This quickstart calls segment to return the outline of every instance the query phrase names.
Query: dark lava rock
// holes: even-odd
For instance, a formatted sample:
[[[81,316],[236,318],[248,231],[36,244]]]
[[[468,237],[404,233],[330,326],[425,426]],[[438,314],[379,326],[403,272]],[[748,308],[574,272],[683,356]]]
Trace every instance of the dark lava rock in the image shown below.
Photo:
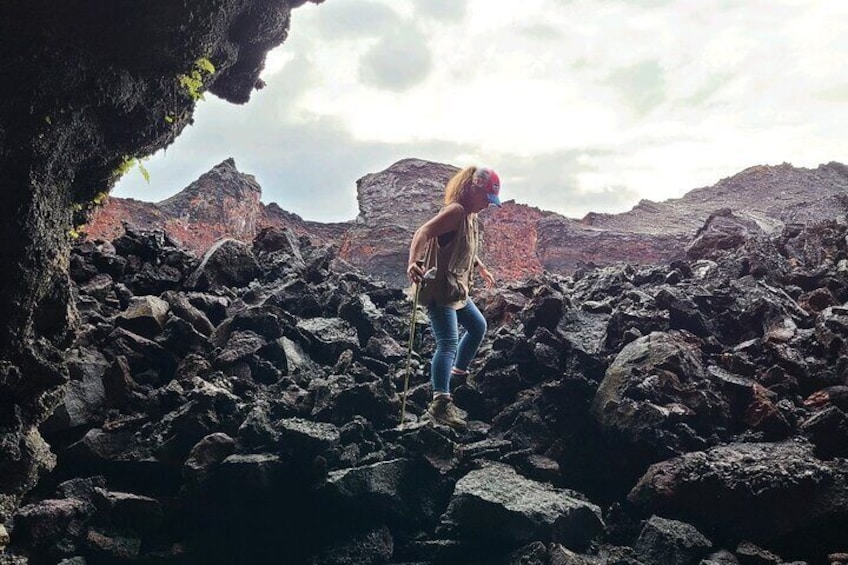
[[[47,433],[74,428],[87,424],[94,424],[102,420],[105,415],[105,392],[103,378],[110,364],[103,355],[98,352],[85,349],[76,349],[68,353],[68,365],[70,380],[64,387],[64,397],[51,416],[42,426],[42,430]]]
[[[162,507],[159,501],[153,498],[131,493],[107,491],[101,488],[95,488],[93,501],[100,515],[99,519],[108,521],[113,527],[134,531],[140,534],[146,533],[156,529],[161,525],[164,516]]]
[[[347,349],[359,350],[359,341],[356,331],[348,322],[339,318],[319,318],[304,319],[297,323],[297,328],[307,337],[309,350],[313,358],[325,364],[335,364],[340,354]]]
[[[848,514],[848,464],[843,460],[823,461],[814,456],[811,445],[799,440],[775,443],[737,443],[713,448],[704,452],[690,453],[652,466],[629,494],[628,499],[643,510],[686,521],[704,529],[741,536],[764,543],[810,536],[814,530],[823,544],[832,544],[843,539],[835,530]]]
[[[338,445],[340,438],[340,431],[335,425],[328,423],[311,421],[300,418],[286,418],[274,423],[274,427],[278,434],[280,445],[282,449],[304,457],[312,457],[326,452]]]
[[[169,305],[165,300],[155,296],[136,296],[131,299],[128,307],[116,318],[116,325],[136,334],[151,339],[161,333],[168,317]]]
[[[443,517],[443,522],[459,533],[500,543],[520,543],[536,539],[543,540],[552,540],[577,549],[585,548],[603,529],[600,509],[595,505],[573,497],[567,492],[522,477],[511,467],[501,464],[490,464],[479,470],[472,471],[457,482],[450,504]]]
[[[357,535],[329,547],[308,561],[309,565],[380,565],[389,563],[394,551],[393,538],[389,527],[383,526],[365,533]]]
[[[704,369],[698,339],[688,333],[674,331],[666,333],[655,332],[635,340],[624,347],[609,367],[592,404],[592,410],[604,430],[604,434],[612,440],[637,449],[642,456],[654,461],[685,452],[705,448],[711,440],[712,435],[722,431],[729,421],[729,408],[721,396],[713,391]]]
[[[702,560],[699,565],[740,565],[739,559],[732,553],[726,550],[720,550],[709,555]]]
[[[206,314],[200,309],[193,305],[185,294],[171,291],[163,293],[162,297],[168,304],[172,313],[188,322],[198,332],[207,337],[211,335],[215,328]]]
[[[816,455],[823,458],[828,459],[835,457],[848,457],[848,414],[834,406],[828,406],[805,421],[801,427],[802,431],[816,447]]]
[[[96,510],[88,501],[73,498],[49,499],[20,508],[15,517],[15,535],[30,546],[38,554],[55,557],[59,555],[71,555],[76,551],[78,539],[85,531],[85,527]]]
[[[261,270],[249,246],[236,240],[224,239],[213,245],[205,254],[196,270],[190,276],[187,282],[187,286],[201,291],[218,289],[222,287],[244,287],[261,276]]]
[[[683,522],[652,516],[645,524],[634,547],[636,553],[643,562],[670,565],[685,565],[697,562],[712,548],[712,543],[692,525]]]
[[[191,450],[183,466],[183,474],[185,478],[193,482],[199,482],[208,475],[211,469],[235,451],[236,443],[231,437],[221,432],[216,432],[201,439]]]
[[[724,208],[715,212],[709,216],[704,225],[696,234],[694,239],[687,245],[686,250],[687,256],[691,259],[714,259],[719,252],[740,247],[750,239],[765,232],[762,228],[754,219],[741,217],[728,208]]]
[[[418,526],[432,524],[447,503],[449,485],[434,470],[407,459],[396,459],[363,466],[330,472],[323,488],[331,504],[346,516],[362,521],[386,520],[386,523]]]

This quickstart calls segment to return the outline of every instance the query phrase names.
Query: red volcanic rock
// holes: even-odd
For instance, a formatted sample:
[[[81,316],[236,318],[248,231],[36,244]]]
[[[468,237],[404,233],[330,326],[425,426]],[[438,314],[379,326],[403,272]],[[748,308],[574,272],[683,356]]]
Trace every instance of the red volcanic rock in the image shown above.
[[[252,175],[242,173],[237,170],[234,160],[230,158],[217,165],[176,195],[157,203],[148,203],[131,199],[109,198],[104,206],[96,212],[84,230],[89,238],[110,240],[124,234],[123,222],[139,229],[162,229],[175,240],[200,256],[218,240],[228,237],[250,243],[263,227],[287,227],[297,234],[307,236],[318,244],[337,241],[350,225],[305,221],[297,215],[284,211],[275,204],[264,205],[261,201],[261,188]]]
[[[244,175],[238,172],[232,159],[227,159],[199,178],[181,192],[159,203],[145,203],[130,199],[110,198],[102,209],[96,212],[85,230],[91,239],[113,239],[123,233],[123,222],[140,229],[161,228],[182,245],[200,255],[217,240],[225,236],[249,241],[256,234],[264,218],[263,206],[260,201],[261,188],[251,175]]]
[[[227,159],[199,178],[178,194],[158,203],[157,207],[171,219],[164,226],[167,232],[180,241],[195,249],[206,249],[219,239],[226,237],[242,240],[251,240],[258,232],[264,218],[264,207],[260,201],[261,188],[253,176],[241,173],[237,170],[233,159]]]
[[[459,169],[452,166],[415,159],[403,159],[381,172],[366,175],[357,181],[357,198],[360,212],[354,224],[340,241],[339,257],[360,268],[372,275],[398,285],[406,284],[405,269],[410,241],[415,230],[428,219],[437,213],[443,204],[444,186]]]
[[[541,273],[543,268],[538,252],[538,224],[541,219],[555,214],[506,200],[501,208],[491,207],[480,214],[482,230],[482,245],[481,258],[493,271],[497,279],[510,280],[520,280]]]
[[[660,234],[602,229],[584,225],[577,221],[559,216],[550,216],[539,220],[537,227],[538,238],[537,254],[544,269],[551,272],[571,273],[581,265],[594,264],[599,266],[622,262],[637,264],[652,264],[671,260],[682,256],[684,245],[692,235],[687,232]]]
[[[126,222],[139,227],[163,227],[169,219],[167,215],[154,204],[133,199],[126,199],[109,197],[103,206],[97,210],[88,224],[82,230],[89,238],[94,239],[112,240],[122,235],[125,231],[122,223]]]
[[[445,184],[460,170],[456,167],[417,159],[405,159],[395,163],[383,171],[366,175],[357,181],[357,197],[360,212],[356,220],[356,224],[368,227],[380,227],[392,225],[413,231],[436,213],[443,205]]]

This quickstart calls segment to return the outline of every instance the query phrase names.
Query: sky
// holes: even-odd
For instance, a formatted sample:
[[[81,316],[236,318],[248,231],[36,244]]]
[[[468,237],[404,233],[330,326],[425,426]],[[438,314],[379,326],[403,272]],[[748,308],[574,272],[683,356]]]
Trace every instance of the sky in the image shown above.
[[[719,181],[751,166],[787,163],[810,168],[832,161],[848,163],[848,2],[837,0],[327,0],[319,5],[308,3],[294,10],[287,42],[269,53],[262,76],[267,85],[245,105],[233,105],[208,94],[197,106],[193,123],[171,146],[143,160],[149,183],[136,167],[119,181],[111,195],[155,202],[175,194],[224,159],[233,157],[239,170],[254,175],[262,187],[263,199],[312,221],[347,221],[357,217],[356,180],[410,156],[457,166],[486,165],[500,173],[502,197],[578,219],[590,211],[615,213],[629,210],[642,199],[661,201]]]

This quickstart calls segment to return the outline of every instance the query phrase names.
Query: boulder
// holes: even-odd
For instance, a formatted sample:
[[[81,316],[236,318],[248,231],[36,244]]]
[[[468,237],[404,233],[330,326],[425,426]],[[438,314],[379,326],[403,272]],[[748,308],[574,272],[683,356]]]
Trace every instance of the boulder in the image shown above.
[[[17,543],[25,543],[39,554],[53,556],[74,554],[79,537],[84,534],[86,525],[95,512],[95,508],[89,502],[74,498],[48,499],[20,508],[14,519],[14,531]]]
[[[76,478],[65,481],[59,484],[56,489],[56,493],[59,498],[74,498],[91,502],[96,488],[105,488],[106,484],[105,476],[99,475],[94,476],[85,478]]]
[[[714,553],[713,553],[702,559],[699,565],[740,565],[738,558],[732,553],[726,550],[720,550]]]
[[[358,336],[362,344],[367,343],[370,338],[375,334],[378,321],[382,318],[382,314],[376,307],[368,295],[369,294],[361,293],[344,300],[338,310],[338,316],[352,325],[356,330]]]
[[[507,565],[548,565],[549,561],[548,556],[548,548],[544,543],[537,541],[528,544],[514,551],[506,557],[504,563]]]
[[[267,344],[267,340],[263,337],[249,330],[235,331],[231,333],[225,345],[215,359],[215,365],[224,366],[232,364],[249,356],[254,354]]]
[[[306,267],[301,251],[299,242],[292,230],[284,227],[272,227],[263,228],[253,240],[253,252],[262,261],[272,278],[279,278],[285,273],[304,271]]]
[[[673,455],[706,447],[712,435],[723,431],[729,421],[729,407],[722,397],[713,390],[702,363],[698,339],[686,332],[673,331],[669,332],[655,332],[635,340],[624,347],[607,370],[592,403],[592,411],[609,440],[634,448],[648,459],[659,460]]]
[[[170,309],[168,302],[156,296],[136,296],[131,298],[129,305],[116,319],[116,325],[136,334],[147,338],[152,339],[161,333],[168,318],[168,313]]]
[[[103,381],[103,377],[109,366],[108,362],[101,353],[83,348],[79,348],[68,352],[68,367],[70,379],[64,387],[65,393],[61,403],[56,407],[51,415],[42,426],[42,432],[50,433],[95,423],[101,421],[105,414],[105,391]]]
[[[102,352],[109,358],[125,357],[133,379],[141,384],[157,384],[166,382],[171,379],[178,364],[173,353],[165,349],[156,342],[122,328],[118,327],[113,330],[102,347]]]
[[[738,248],[754,237],[764,233],[763,229],[754,219],[736,214],[729,208],[724,208],[712,213],[695,235],[694,239],[686,246],[686,253],[688,258],[693,260],[706,259],[715,259],[720,252]]]
[[[599,565],[599,561],[574,552],[564,547],[560,544],[550,544],[548,551],[550,565]]]
[[[816,455],[823,458],[828,459],[835,457],[848,457],[848,414],[836,406],[828,406],[806,420],[801,426],[801,430],[816,447]]]
[[[448,486],[434,470],[407,459],[396,459],[373,464],[329,472],[323,490],[331,504],[342,512],[368,520],[384,520],[388,523],[399,525],[422,525],[434,522],[447,502]]]
[[[192,482],[199,482],[207,476],[211,469],[235,451],[237,442],[223,432],[217,432],[206,436],[197,443],[191,450],[188,457],[183,465],[183,477]]]
[[[712,543],[700,532],[693,526],[684,522],[662,518],[658,516],[652,516],[645,524],[634,546],[636,553],[640,559],[646,563],[654,563],[666,565],[685,565],[698,562],[712,547]]]
[[[205,357],[211,356],[213,347],[208,338],[208,336],[200,332],[191,323],[180,317],[170,316],[158,341],[163,347],[170,351],[179,359],[183,358],[190,354],[199,354]]]
[[[816,336],[826,350],[831,356],[843,355],[848,351],[848,307],[840,306],[826,307],[816,316],[815,327]]]
[[[86,539],[86,544],[90,551],[106,562],[125,561],[131,561],[137,559],[141,550],[142,542],[140,538],[105,531],[98,529],[91,529],[87,532]]]
[[[785,560],[775,553],[748,541],[744,541],[739,543],[736,549],[736,555],[740,565],[807,565],[805,564],[788,564]]]
[[[113,527],[142,534],[150,533],[155,530],[162,524],[164,515],[161,503],[153,498],[132,493],[118,492],[109,491],[103,488],[94,488],[93,502],[98,510],[98,519],[107,521]]]
[[[347,349],[359,350],[359,341],[356,330],[346,321],[339,318],[328,318],[318,317],[298,321],[296,326],[307,338],[309,351],[312,357],[323,364],[331,366],[336,363],[340,354]]]
[[[187,279],[186,287],[202,291],[219,289],[225,287],[245,287],[252,281],[261,276],[261,270],[249,246],[239,241],[231,239],[223,239],[208,249],[197,268]]]
[[[525,327],[525,333],[530,336],[540,326],[552,331],[556,328],[561,318],[566,307],[567,299],[558,291],[549,287],[539,287],[529,303],[523,310],[521,320]]]
[[[276,364],[284,374],[291,375],[310,375],[319,371],[319,366],[306,353],[300,345],[286,337],[281,337],[267,347],[264,352],[265,356]]]
[[[793,440],[774,443],[735,443],[685,455],[652,465],[628,495],[628,499],[641,510],[692,523],[697,527],[727,535],[746,537],[756,542],[811,535],[810,531],[817,530],[823,544],[835,542],[827,536],[839,536],[833,528],[848,515],[848,464],[845,460],[823,461],[814,456],[812,445],[802,441]]]
[[[188,322],[199,333],[207,337],[211,335],[215,327],[205,313],[200,309],[193,305],[185,294],[172,291],[163,294],[162,298],[167,302],[172,313],[176,316]]]
[[[190,305],[196,308],[206,315],[212,324],[216,326],[226,319],[227,315],[227,310],[232,301],[226,296],[222,296],[201,292],[186,292],[185,295],[188,300]]]
[[[395,425],[400,411],[400,399],[392,383],[375,380],[359,383],[350,375],[331,375],[325,379],[321,378],[312,379],[309,383],[309,391],[313,393],[315,401],[311,414],[316,419],[342,425],[346,423],[356,416],[361,415],[376,425],[380,426]]]
[[[122,276],[123,282],[134,295],[159,295],[166,291],[178,289],[186,277],[197,266],[197,260],[194,255],[179,248],[174,240],[161,230],[137,231],[126,225],[125,233],[113,241],[115,252],[125,260]]]
[[[277,432],[281,449],[294,454],[299,457],[310,458],[329,451],[338,445],[340,438],[339,429],[331,423],[315,422],[300,418],[285,418],[274,423],[274,428]]]
[[[276,485],[283,466],[283,461],[278,455],[270,453],[255,453],[253,454],[234,454],[225,458],[220,465],[219,472],[222,488],[228,490],[231,496],[237,496],[241,492],[246,494],[269,490]]]
[[[468,473],[457,482],[450,504],[441,520],[460,535],[517,544],[535,540],[554,541],[578,550],[587,547],[591,540],[601,533],[604,527],[599,507],[576,497],[572,493],[522,477],[511,467],[501,464],[492,464]]]
[[[82,438],[68,446],[66,453],[70,459],[91,469],[101,468],[105,462],[121,460],[125,455],[129,455],[130,447],[133,440],[131,431],[124,429],[112,431],[106,431],[100,428],[92,428]]]

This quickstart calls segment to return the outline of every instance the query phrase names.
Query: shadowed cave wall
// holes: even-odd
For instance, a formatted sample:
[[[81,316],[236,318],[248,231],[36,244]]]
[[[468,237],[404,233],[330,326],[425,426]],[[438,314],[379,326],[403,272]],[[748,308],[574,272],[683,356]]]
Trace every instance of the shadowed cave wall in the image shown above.
[[[8,0],[0,4],[0,180],[4,206],[0,207],[0,311],[4,319],[0,329],[0,477],[0,524],[7,522],[23,495],[36,484],[40,474],[54,465],[54,457],[36,429],[52,410],[59,397],[59,387],[67,378],[60,351],[73,334],[76,317],[68,283],[69,254],[75,230],[98,195],[109,190],[131,159],[144,157],[168,145],[190,124],[198,93],[206,90],[232,103],[246,103],[254,89],[262,86],[259,77],[267,52],[287,38],[291,11],[307,0],[84,0],[66,3],[43,0]],[[201,78],[203,85],[193,89],[180,76]]]

